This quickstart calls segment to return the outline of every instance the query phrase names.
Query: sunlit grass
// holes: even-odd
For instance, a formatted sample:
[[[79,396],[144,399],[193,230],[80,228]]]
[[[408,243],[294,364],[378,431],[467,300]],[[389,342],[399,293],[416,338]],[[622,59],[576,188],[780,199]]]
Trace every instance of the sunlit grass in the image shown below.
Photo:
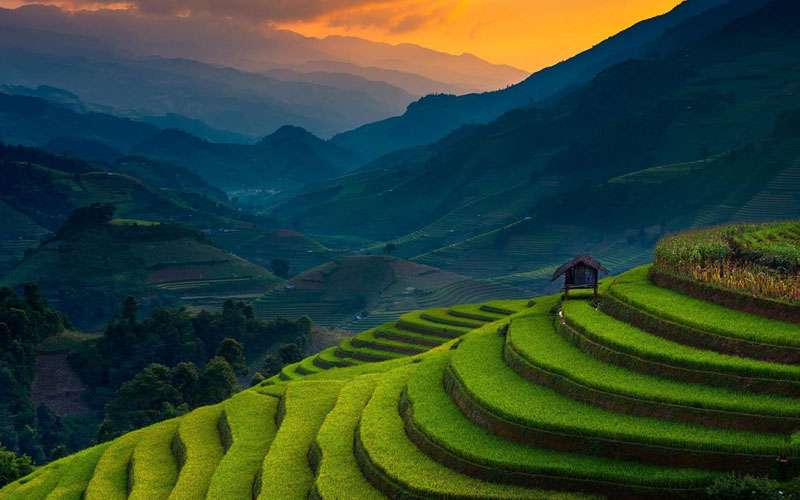
[[[701,300],[690,297],[674,291],[656,286],[648,278],[649,265],[628,272],[615,279],[609,291],[612,296],[640,309],[662,318],[719,335],[775,345],[800,346],[800,325],[783,322],[734,310]]]

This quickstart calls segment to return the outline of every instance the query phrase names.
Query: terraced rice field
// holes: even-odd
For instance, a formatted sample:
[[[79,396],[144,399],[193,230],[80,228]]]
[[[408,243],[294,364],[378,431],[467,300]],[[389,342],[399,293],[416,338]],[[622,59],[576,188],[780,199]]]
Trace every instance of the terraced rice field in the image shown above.
[[[502,301],[415,311],[284,369],[281,374],[222,403],[135,432],[51,464],[0,490],[0,498],[110,498],[316,499],[445,498],[468,499],[704,498],[707,486],[732,472],[773,477],[800,474],[800,369],[797,364],[765,359],[758,351],[793,350],[800,335],[800,326],[732,310],[653,285],[639,269],[605,282],[599,303],[542,296],[531,301]],[[730,342],[750,341],[747,355],[731,354]],[[712,341],[698,345],[683,335],[687,329]],[[778,456],[789,461],[778,466]]]
[[[787,167],[774,178],[762,191],[758,193],[737,212],[735,220],[754,222],[766,222],[774,219],[774,214],[783,214],[784,217],[800,215],[800,167],[799,163]]]
[[[277,288],[253,303],[256,314],[262,319],[311,317],[318,325],[340,328],[351,331],[363,331],[394,321],[409,311],[428,308],[447,307],[458,304],[475,303],[493,299],[514,299],[525,295],[518,290],[505,285],[495,284],[473,280],[459,280],[433,290],[414,289],[406,292],[388,292],[374,304],[367,306],[367,311],[354,310],[348,301],[341,298],[332,297],[320,290],[305,290],[289,288]]]

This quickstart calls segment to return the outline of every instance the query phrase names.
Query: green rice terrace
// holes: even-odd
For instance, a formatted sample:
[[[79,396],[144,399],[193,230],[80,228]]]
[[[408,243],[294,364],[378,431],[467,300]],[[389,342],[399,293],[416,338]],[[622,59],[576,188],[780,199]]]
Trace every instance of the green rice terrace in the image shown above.
[[[364,332],[295,365],[224,402],[128,434],[49,464],[0,490],[1,499],[121,499],[492,498],[496,499],[679,498],[718,498],[709,487],[732,481],[732,475],[768,478],[781,485],[800,474],[800,323],[750,306],[756,296],[737,289],[734,295],[701,295],[708,282],[689,275],[664,280],[663,260],[601,281],[597,299],[587,292],[573,292],[570,298],[548,296],[419,310]],[[785,241],[798,233],[790,226],[749,226],[734,230],[737,243],[765,254],[787,248]],[[706,245],[708,232],[677,235],[685,244]],[[737,259],[751,259],[752,265],[770,265],[752,253],[737,252]],[[791,312],[796,303],[780,302],[782,310]],[[668,238],[659,251],[676,243]]]
[[[494,299],[511,299],[525,297],[526,293],[518,288],[471,279],[465,276],[385,255],[354,255],[340,258],[309,270],[270,290],[252,304],[256,313],[262,319],[290,318],[309,316],[318,325],[356,332],[379,326],[391,321],[410,311],[468,303],[476,303]]]

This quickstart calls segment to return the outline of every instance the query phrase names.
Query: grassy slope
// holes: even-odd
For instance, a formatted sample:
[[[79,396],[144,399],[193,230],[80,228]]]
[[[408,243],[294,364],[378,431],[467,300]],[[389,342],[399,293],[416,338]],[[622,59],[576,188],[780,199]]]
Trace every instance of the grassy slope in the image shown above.
[[[354,379],[342,388],[335,407],[326,417],[316,437],[315,445],[319,455],[319,462],[314,487],[322,498],[334,498],[346,491],[351,497],[369,500],[386,498],[364,478],[352,450],[356,428],[360,421],[362,412],[372,396],[378,376],[374,375],[365,375]]]
[[[93,447],[78,454],[65,470],[61,476],[58,483],[51,493],[46,497],[50,500],[82,500],[84,492],[92,478],[98,461],[108,447],[107,443]]]
[[[179,470],[178,464],[172,448],[179,424],[179,420],[170,420],[145,429],[133,452],[129,479],[130,489],[129,498],[133,500],[150,500],[167,499],[175,485],[178,478]]]
[[[285,413],[277,434],[263,463],[258,500],[274,499],[278,500],[305,499],[313,484],[314,476],[307,459],[307,454],[315,435],[322,424],[325,417],[332,408],[342,387],[342,383],[333,381],[308,381],[289,386],[284,397]]]
[[[246,391],[225,402],[225,417],[231,433],[232,444],[212,476],[207,498],[217,500],[229,498],[249,498],[252,494],[255,479],[260,470],[262,461],[277,431],[275,420],[278,403],[276,398],[260,395],[251,391]]]
[[[415,371],[415,367],[408,367],[388,373],[376,389],[374,397],[364,412],[360,433],[360,438],[373,462],[395,481],[412,491],[423,496],[469,498],[556,498],[570,499],[572,495],[551,493],[506,485],[492,485],[458,473],[441,465],[417,449],[406,435],[403,422],[396,410],[404,387],[409,378]],[[464,434],[472,449],[484,449],[486,443],[459,426],[460,422],[456,412],[449,414],[441,412],[433,418],[443,425]],[[446,411],[448,406],[443,400],[437,407]],[[413,385],[408,385],[409,392],[415,389]],[[427,362],[443,358],[439,356]],[[437,386],[431,393],[441,389]]]
[[[739,391],[718,388],[697,384],[688,384],[659,377],[641,374],[600,361],[587,355],[556,333],[552,318],[548,316],[531,316],[518,319],[513,323],[508,335],[510,345],[528,362],[549,372],[558,374],[585,387],[640,399],[687,406],[748,414],[779,415],[797,417],[800,413],[800,399],[760,394],[743,394]]]
[[[127,434],[111,443],[98,462],[91,480],[88,485],[85,496],[86,500],[125,500],[128,496],[128,477],[130,460],[138,441],[142,435],[142,431],[138,431]]]
[[[601,458],[534,448],[504,440],[475,425],[462,414],[443,389],[441,381],[448,364],[448,356],[440,355],[427,360],[411,380],[408,386],[408,396],[414,407],[414,423],[438,444],[476,463],[485,464],[503,469],[527,471],[531,472],[653,485],[695,484],[704,482],[715,474],[709,472],[686,469],[672,469],[642,465],[632,462],[613,461]]]
[[[183,230],[173,236],[163,234],[164,230],[154,226],[131,226],[112,224],[99,229],[86,230],[67,240],[56,239],[42,246],[20,263],[6,276],[0,279],[2,286],[30,282],[39,283],[45,296],[52,300],[78,324],[90,329],[104,323],[122,298],[128,295],[136,297],[159,297],[162,302],[179,302],[209,307],[218,306],[228,297],[257,296],[272,288],[278,281],[276,277],[261,267],[225,251],[199,236]],[[94,309],[86,307],[87,301],[96,304]],[[107,314],[96,313],[109,310]]]
[[[688,449],[711,450],[742,450],[773,455],[785,452],[794,455],[800,454],[800,449],[790,446],[786,436],[716,429],[615,413],[567,398],[549,389],[529,383],[504,363],[502,355],[503,339],[496,335],[484,335],[465,342],[455,354],[450,365],[456,375],[483,407],[503,418],[526,427],[561,432],[572,435],[594,436],[627,442],[642,443]]]
[[[651,334],[602,313],[585,301],[567,302],[562,309],[568,322],[579,327],[581,331],[601,344],[622,352],[629,353],[639,357],[668,365],[748,376],[746,375],[783,380],[800,380],[800,367],[785,364],[773,363],[743,358],[695,348],[667,340]]]
[[[654,315],[699,329],[724,336],[783,346],[800,346],[800,326],[733,310],[697,299],[691,298],[674,291],[658,287],[650,282],[647,277],[649,266],[645,266],[630,271],[615,279],[610,290],[611,295]]]
[[[170,496],[170,500],[187,500],[206,497],[212,477],[225,453],[218,429],[219,420],[222,414],[223,406],[217,405],[196,410],[189,415],[181,419],[178,431],[178,438],[183,449],[183,462],[177,482]]]

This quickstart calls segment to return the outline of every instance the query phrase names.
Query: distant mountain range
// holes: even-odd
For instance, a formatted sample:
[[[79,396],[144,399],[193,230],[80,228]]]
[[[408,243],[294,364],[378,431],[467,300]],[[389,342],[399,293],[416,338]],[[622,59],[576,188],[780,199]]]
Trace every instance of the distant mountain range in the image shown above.
[[[182,116],[251,138],[269,134],[284,125],[297,125],[323,137],[402,113],[410,102],[430,92],[459,93],[503,87],[525,78],[526,72],[505,66],[494,65],[469,55],[455,56],[411,45],[392,46],[353,38],[334,37],[318,40],[283,31],[266,31],[230,20],[195,18],[152,18],[125,11],[85,11],[69,14],[54,7],[36,5],[0,11],[0,84],[59,87],[74,93],[93,106],[105,106],[132,117]]]
[[[590,81],[551,98],[548,104],[515,109],[490,124],[464,127],[433,145],[386,156],[356,174],[329,182],[276,208],[274,215],[303,232],[397,241],[403,255],[447,270],[514,283],[544,283],[547,270],[574,252],[594,252],[617,271],[647,259],[655,239],[666,231],[736,219],[780,218],[800,215],[796,148],[789,147],[800,129],[787,125],[800,105],[800,24],[800,5],[788,0],[734,2],[684,18],[651,40],[647,51],[634,47],[631,58],[607,68]],[[741,162],[749,157],[749,171]]]
[[[63,53],[59,40],[52,40],[50,44],[55,50],[37,50],[30,47],[29,39],[49,37],[36,31],[26,31],[16,28],[0,30],[0,71],[3,83],[28,86],[45,85],[62,88],[78,95],[86,103],[112,109],[116,113],[136,118],[174,114],[212,124],[216,128],[231,131],[250,138],[266,135],[287,124],[301,126],[325,136],[401,112],[415,97],[388,84],[371,82],[358,77],[338,77],[336,86],[332,85],[333,76],[322,83],[311,81],[285,81],[259,74],[210,65],[186,59],[132,58],[104,55],[88,55],[83,52]]]
[[[0,142],[41,147],[53,152],[96,161],[113,162],[125,156],[132,155],[177,165],[199,176],[212,186],[229,190],[254,189],[279,191],[335,177],[360,162],[355,155],[300,128],[285,126],[253,145],[213,143],[182,130],[162,129],[145,122],[103,113],[80,111],[85,108],[78,97],[51,87],[35,93],[54,100],[0,93]]]
[[[79,45],[82,51],[120,54],[128,56],[156,56],[172,59],[189,59],[215,65],[229,66],[250,72],[261,72],[277,68],[295,68],[304,72],[319,71],[360,75],[362,71],[386,70],[408,77],[418,77],[450,86],[449,92],[465,89],[472,91],[494,90],[518,82],[527,76],[526,72],[508,66],[489,63],[469,54],[453,55],[409,44],[393,45],[349,37],[308,38],[295,33],[217,16],[163,17],[144,15],[134,11],[116,10],[82,11],[69,14],[54,7],[31,5],[12,10],[0,10],[0,24],[40,31],[42,35],[74,35],[64,41]],[[367,77],[367,79],[398,84],[382,78]],[[48,46],[46,37],[35,45]],[[321,65],[336,64],[335,68]],[[413,93],[403,85],[396,85]]]
[[[212,184],[230,190],[260,188],[266,188],[278,191],[289,188],[296,188],[308,183],[336,177],[358,161],[355,155],[331,143],[320,139],[302,128],[285,126],[253,145],[221,144],[208,142],[184,132],[175,130],[166,130],[150,137],[133,148],[132,153],[183,165],[191,165],[192,169]]]
[[[615,64],[661,51],[674,44],[680,45],[700,38],[729,21],[763,6],[769,0],[687,0],[667,14],[643,21],[574,57],[538,72],[518,84],[492,92],[459,96],[430,96],[412,104],[403,115],[363,126],[336,136],[334,142],[359,154],[366,160],[403,148],[424,145],[438,140],[464,125],[486,123],[515,108],[530,106],[541,106],[574,88],[588,82],[602,71]],[[705,12],[706,16],[687,23],[691,19]]]

